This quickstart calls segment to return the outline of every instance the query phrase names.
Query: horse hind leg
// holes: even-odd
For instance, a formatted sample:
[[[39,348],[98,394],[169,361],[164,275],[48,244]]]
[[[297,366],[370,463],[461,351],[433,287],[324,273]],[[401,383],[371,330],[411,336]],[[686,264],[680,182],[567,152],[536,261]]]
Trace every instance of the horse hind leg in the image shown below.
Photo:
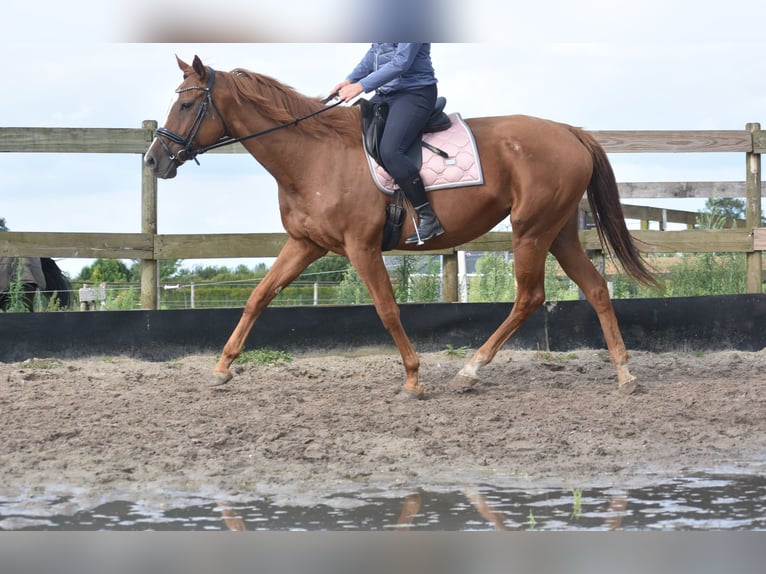
[[[458,392],[470,391],[478,381],[478,369],[492,361],[499,350],[520,327],[524,322],[545,300],[544,281],[547,249],[540,247],[543,242],[538,239],[527,240],[520,239],[515,242],[514,251],[515,272],[517,285],[517,295],[510,314],[505,320],[461,369],[450,384],[451,389]]]
[[[617,372],[619,390],[621,394],[631,394],[637,387],[636,379],[628,370],[628,355],[609,294],[606,282],[585,253],[578,236],[576,218],[572,218],[562,230],[552,245],[551,250],[565,272],[580,288],[597,314],[610,355]]]

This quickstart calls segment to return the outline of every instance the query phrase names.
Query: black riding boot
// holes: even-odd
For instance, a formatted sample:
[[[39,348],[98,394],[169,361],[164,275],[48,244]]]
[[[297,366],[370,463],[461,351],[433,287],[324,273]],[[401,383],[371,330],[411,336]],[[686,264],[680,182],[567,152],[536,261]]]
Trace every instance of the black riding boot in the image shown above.
[[[419,221],[417,225],[416,233],[406,238],[405,243],[410,244],[416,243],[421,244],[429,239],[444,233],[444,230],[435,215],[428,200],[423,182],[418,175],[411,179],[408,178],[398,183],[407,198],[417,211],[419,217]]]
[[[416,233],[406,238],[405,243],[410,244],[416,243],[420,244],[432,238],[443,234],[444,230],[428,202],[416,208],[419,218]]]

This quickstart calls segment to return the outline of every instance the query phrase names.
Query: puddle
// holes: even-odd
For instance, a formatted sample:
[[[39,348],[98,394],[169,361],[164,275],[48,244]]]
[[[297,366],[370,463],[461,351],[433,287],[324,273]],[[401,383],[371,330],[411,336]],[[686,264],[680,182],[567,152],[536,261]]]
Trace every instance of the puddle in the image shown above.
[[[0,501],[0,530],[65,530],[69,531],[124,530],[190,531],[195,530],[343,531],[364,530],[458,531],[495,529],[557,531],[608,530],[654,531],[697,530],[766,530],[766,477],[749,475],[698,475],[664,482],[658,485],[627,489],[607,488],[558,489],[554,488],[527,489],[497,488],[490,485],[439,491],[420,490],[394,495],[378,492],[359,492],[335,495],[316,505],[304,506],[263,498],[232,503],[200,499],[173,507],[158,508],[132,501],[109,501],[89,509],[78,509],[73,497],[63,496],[48,500],[29,498]]]

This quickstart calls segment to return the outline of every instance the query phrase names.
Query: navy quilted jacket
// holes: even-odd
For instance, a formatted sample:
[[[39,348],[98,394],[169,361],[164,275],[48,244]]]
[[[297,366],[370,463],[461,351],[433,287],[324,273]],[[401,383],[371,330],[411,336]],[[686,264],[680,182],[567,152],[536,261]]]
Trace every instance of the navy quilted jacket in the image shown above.
[[[396,91],[423,87],[437,83],[430,56],[430,43],[373,43],[361,61],[347,78],[353,82],[359,82],[367,93],[376,89],[383,94]]]

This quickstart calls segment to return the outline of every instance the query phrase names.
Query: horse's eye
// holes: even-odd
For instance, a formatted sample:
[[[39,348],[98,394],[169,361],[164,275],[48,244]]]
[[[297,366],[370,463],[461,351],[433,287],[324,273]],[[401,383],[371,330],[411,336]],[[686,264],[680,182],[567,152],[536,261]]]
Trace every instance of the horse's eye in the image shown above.
[[[193,104],[193,102],[184,102],[182,103],[181,104],[181,110],[187,110],[191,108]]]

